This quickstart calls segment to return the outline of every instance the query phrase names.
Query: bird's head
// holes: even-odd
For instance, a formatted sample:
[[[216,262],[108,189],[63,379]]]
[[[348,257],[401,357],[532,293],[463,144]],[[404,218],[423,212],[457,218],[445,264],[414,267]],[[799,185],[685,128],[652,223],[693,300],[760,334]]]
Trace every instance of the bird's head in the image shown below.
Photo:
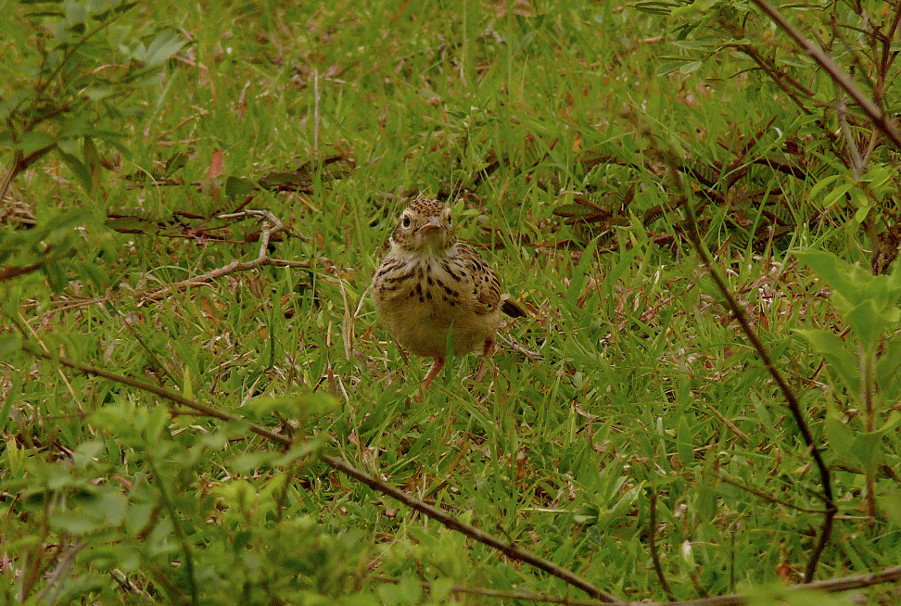
[[[439,201],[425,198],[419,198],[410,203],[400,215],[397,226],[392,235],[392,243],[409,253],[443,253],[457,243],[456,230],[452,223],[451,209]]]

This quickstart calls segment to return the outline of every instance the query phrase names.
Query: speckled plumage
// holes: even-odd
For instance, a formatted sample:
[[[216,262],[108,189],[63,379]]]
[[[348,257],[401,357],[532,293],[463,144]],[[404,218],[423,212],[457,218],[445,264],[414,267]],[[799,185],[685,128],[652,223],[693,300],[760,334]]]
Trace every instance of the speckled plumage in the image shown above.
[[[422,386],[427,386],[442,367],[447,353],[449,331],[454,354],[459,354],[481,351],[487,356],[493,347],[495,334],[504,313],[512,317],[525,316],[524,309],[502,292],[498,276],[477,252],[466,244],[457,241],[456,230],[452,223],[450,208],[435,200],[421,198],[412,202],[403,212],[391,237],[389,253],[383,260],[373,279],[372,292],[376,310],[395,340],[414,355],[433,357],[435,361]],[[481,379],[484,369],[484,361],[477,378]]]

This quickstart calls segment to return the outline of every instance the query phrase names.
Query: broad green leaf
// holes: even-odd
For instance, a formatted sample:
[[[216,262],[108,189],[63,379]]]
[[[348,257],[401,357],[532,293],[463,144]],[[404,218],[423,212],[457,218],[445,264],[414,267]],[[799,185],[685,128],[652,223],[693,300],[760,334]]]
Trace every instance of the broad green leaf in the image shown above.
[[[821,197],[826,189],[832,186],[832,184],[841,178],[841,175],[835,174],[826,177],[817,182],[811,189],[808,196],[811,201],[815,201]]]
[[[87,20],[88,14],[87,7],[84,3],[73,1],[65,1],[63,4],[63,8],[66,20],[69,26],[77,24],[82,24]]]
[[[794,253],[802,262],[814,270],[817,276],[828,284],[833,292],[833,303],[838,311],[844,315],[866,301],[871,301],[877,313],[883,314],[885,321],[896,322],[898,316],[896,305],[901,293],[901,278],[895,278],[893,273],[891,278],[884,275],[873,276],[869,270],[848,263],[832,254],[820,251],[801,250]]]
[[[857,463],[857,458],[854,451],[854,437],[850,429],[839,420],[831,416],[825,419],[823,427],[825,435],[835,454],[840,461],[846,464]]]
[[[801,250],[794,253],[802,262],[813,270],[817,277],[823,280],[837,293],[849,296],[858,288],[850,278],[852,267],[834,255],[826,252],[809,250]]]
[[[866,472],[873,472],[882,460],[882,441],[886,431],[878,431],[876,432],[864,432],[859,434],[854,438],[852,446],[852,451],[855,457],[860,463]]]
[[[848,192],[850,198],[854,206],[862,210],[868,210],[872,207],[866,194],[860,187],[854,186]]]
[[[851,327],[854,334],[860,341],[865,352],[874,352],[886,327],[897,324],[901,311],[896,307],[879,310],[873,300],[865,301],[843,314],[845,319]]]
[[[99,440],[91,440],[80,444],[75,448],[72,454],[72,459],[75,466],[82,469],[91,465],[100,454],[104,448],[103,442]]]
[[[159,66],[176,54],[187,42],[173,32],[162,32],[156,36],[147,49],[143,61],[147,67],[152,67]]]
[[[826,195],[823,199],[820,205],[823,208],[829,208],[832,206],[841,198],[853,187],[853,183],[846,182],[840,184]]]
[[[894,487],[877,496],[877,501],[879,509],[884,512],[890,523],[901,530],[901,487]]]
[[[16,149],[22,152],[23,156],[28,156],[33,153],[46,148],[54,146],[56,142],[56,138],[47,133],[40,131],[31,131],[21,135],[16,145]]]
[[[251,194],[256,189],[256,185],[250,180],[243,178],[230,176],[226,178],[225,189],[225,194],[228,198],[245,197]]]

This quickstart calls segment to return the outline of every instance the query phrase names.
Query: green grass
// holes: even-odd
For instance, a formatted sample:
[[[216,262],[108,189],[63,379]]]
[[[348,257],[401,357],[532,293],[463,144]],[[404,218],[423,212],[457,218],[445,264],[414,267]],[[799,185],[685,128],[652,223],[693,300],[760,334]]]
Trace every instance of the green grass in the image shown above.
[[[584,597],[561,582],[449,530],[307,456],[321,448],[411,494],[571,570],[622,599],[668,599],[652,568],[649,534],[651,493],[658,494],[656,544],[673,595],[681,600],[800,580],[822,515],[789,508],[821,509],[819,481],[784,401],[678,228],[676,210],[644,227],[642,214],[670,201],[672,185],[660,173],[659,150],[677,149],[707,167],[732,161],[737,147],[775,118],[745,160],[753,186],[782,189],[773,199],[797,200],[792,232],[771,242],[747,236],[766,216],[739,195],[705,209],[706,242],[777,364],[798,392],[816,439],[832,467],[839,517],[818,569],[818,579],[877,570],[901,561],[896,476],[880,473],[878,488],[888,514],[870,524],[862,509],[863,474],[840,461],[822,435],[827,411],[850,409],[847,395],[829,389],[818,358],[791,329],[812,326],[844,328],[812,276],[790,258],[790,250],[816,244],[863,260],[866,246],[841,209],[823,213],[803,200],[813,182],[785,177],[751,160],[787,154],[775,128],[801,139],[810,126],[758,75],[730,77],[746,64],[711,61],[692,74],[658,75],[664,65],[692,60],[686,50],[651,38],[666,31],[663,18],[602,4],[353,3],[301,6],[249,2],[226,5],[156,3],[136,8],[135,20],[159,20],[191,41],[143,97],[147,116],[116,121],[126,155],[106,146],[100,151],[116,165],[91,196],[54,157],[23,175],[14,193],[39,222],[63,209],[85,209],[73,263],[94,263],[106,279],[73,278],[59,293],[32,279],[4,295],[3,334],[16,333],[76,360],[156,383],[293,436],[309,450],[283,453],[248,432],[246,425],[175,414],[155,396],[17,352],[2,355],[0,431],[4,598],[17,599],[26,570],[36,576],[24,603],[37,603],[44,590],[52,603],[219,603],[450,603],[449,585]],[[429,361],[402,355],[378,321],[366,290],[405,197],[421,191],[452,200],[462,237],[478,246],[533,315],[504,328],[493,374],[475,384],[476,356],[453,357],[420,403],[412,397]],[[254,180],[304,166],[302,191],[258,191],[246,208],[271,210],[294,233],[270,244],[271,257],[309,262],[309,268],[262,267],[146,302],[142,294],[257,255],[256,222],[215,220],[245,201],[226,197],[226,176]],[[611,234],[567,223],[555,213],[579,192],[612,208],[628,185],[636,197]],[[186,155],[175,184],[161,186],[125,178],[157,171],[176,154]],[[103,223],[109,212],[141,217],[139,233],[118,233]],[[216,149],[225,161],[217,195],[201,187]],[[899,469],[897,426],[882,437],[885,469]],[[460,603],[489,604],[485,596],[457,594]],[[283,397],[274,416],[258,399]],[[541,356],[533,360],[503,343],[509,340]],[[879,588],[867,590],[871,604],[890,599]]]

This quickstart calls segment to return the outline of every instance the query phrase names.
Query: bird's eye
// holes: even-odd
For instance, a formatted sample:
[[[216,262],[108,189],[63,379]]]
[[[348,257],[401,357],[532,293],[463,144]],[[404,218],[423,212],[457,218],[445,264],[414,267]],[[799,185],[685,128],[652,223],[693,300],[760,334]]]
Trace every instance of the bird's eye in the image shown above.
[[[401,223],[404,228],[409,228],[411,224],[411,219],[409,215],[403,215]]]

